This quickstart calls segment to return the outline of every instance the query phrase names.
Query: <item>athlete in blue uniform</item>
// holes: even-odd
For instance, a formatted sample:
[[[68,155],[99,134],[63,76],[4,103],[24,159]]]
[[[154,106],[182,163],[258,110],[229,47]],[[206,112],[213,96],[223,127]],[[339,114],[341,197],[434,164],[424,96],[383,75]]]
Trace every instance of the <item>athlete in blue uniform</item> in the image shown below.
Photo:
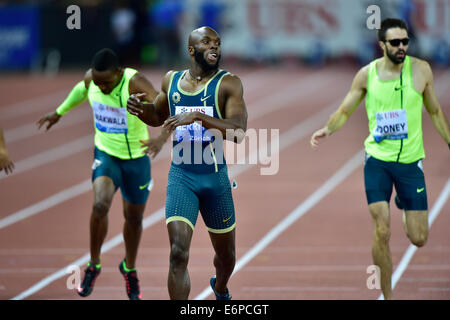
[[[190,57],[190,69],[178,72],[172,71],[167,73],[162,82],[162,89],[153,104],[142,103],[145,94],[130,95],[127,106],[129,112],[137,116],[150,126],[162,126],[167,129],[165,137],[174,132],[172,163],[169,174],[166,204],[166,222],[171,246],[168,285],[170,299],[187,299],[190,291],[190,281],[187,267],[191,240],[199,210],[208,229],[215,252],[214,263],[217,274],[210,279],[210,284],[217,298],[227,300],[231,298],[227,288],[227,284],[235,265],[235,214],[230,184],[223,152],[223,137],[238,143],[244,138],[247,125],[247,112],[243,98],[243,90],[241,80],[236,76],[219,69],[221,47],[220,38],[216,31],[205,26],[190,33],[188,50]]]

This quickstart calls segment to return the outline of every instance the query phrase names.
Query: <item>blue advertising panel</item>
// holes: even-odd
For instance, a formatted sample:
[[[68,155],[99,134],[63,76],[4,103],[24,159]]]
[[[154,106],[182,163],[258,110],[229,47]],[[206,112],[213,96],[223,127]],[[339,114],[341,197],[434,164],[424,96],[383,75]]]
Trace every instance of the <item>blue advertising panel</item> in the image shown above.
[[[38,7],[32,6],[0,6],[0,69],[6,70],[11,69],[20,69],[29,68],[39,53],[39,11]]]

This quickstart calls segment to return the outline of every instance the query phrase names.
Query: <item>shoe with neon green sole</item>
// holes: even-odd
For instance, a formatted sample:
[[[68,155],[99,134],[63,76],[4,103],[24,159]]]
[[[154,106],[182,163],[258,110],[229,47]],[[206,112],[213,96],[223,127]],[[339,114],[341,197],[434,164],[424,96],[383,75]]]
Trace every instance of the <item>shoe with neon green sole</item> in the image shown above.
[[[81,297],[85,297],[89,296],[92,292],[94,287],[95,281],[101,272],[101,268],[89,263],[86,269],[85,270],[85,274],[84,278],[82,282],[77,290],[77,292]]]
[[[122,274],[123,275],[126,282],[126,288],[127,294],[130,300],[140,300],[142,299],[142,295],[140,291],[139,282],[139,281],[137,277],[137,272],[135,269],[127,271],[126,269],[125,260],[123,260],[119,265],[119,269]]]

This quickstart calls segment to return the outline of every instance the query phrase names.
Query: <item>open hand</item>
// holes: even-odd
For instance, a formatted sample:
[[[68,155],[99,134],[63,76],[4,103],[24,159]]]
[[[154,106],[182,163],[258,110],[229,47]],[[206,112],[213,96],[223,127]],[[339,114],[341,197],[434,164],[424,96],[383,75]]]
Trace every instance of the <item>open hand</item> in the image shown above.
[[[143,115],[145,106],[144,106],[143,102],[142,102],[146,95],[145,93],[139,93],[135,94],[131,94],[127,101],[127,111],[131,114],[137,116]]]
[[[141,147],[144,148],[143,153],[148,154],[153,159],[156,157],[162,148],[165,142],[165,140],[158,138],[153,138],[155,139],[143,140],[139,140],[141,143]]]
[[[329,132],[327,128],[325,127],[321,129],[320,129],[313,133],[313,134],[310,141],[312,147],[317,147],[319,143],[319,139],[322,139],[328,136],[329,136]]]
[[[37,122],[38,127],[38,131],[45,123],[48,123],[46,129],[47,132],[54,124],[58,122],[61,117],[61,116],[56,113],[56,110],[45,115]]]
[[[176,129],[176,127],[190,124],[194,122],[196,118],[196,112],[186,112],[171,117],[166,120],[162,126],[170,131],[172,131]]]
[[[10,158],[8,152],[4,151],[0,151],[0,171],[5,170],[5,172],[7,175],[13,172],[14,167],[14,163],[13,162]]]

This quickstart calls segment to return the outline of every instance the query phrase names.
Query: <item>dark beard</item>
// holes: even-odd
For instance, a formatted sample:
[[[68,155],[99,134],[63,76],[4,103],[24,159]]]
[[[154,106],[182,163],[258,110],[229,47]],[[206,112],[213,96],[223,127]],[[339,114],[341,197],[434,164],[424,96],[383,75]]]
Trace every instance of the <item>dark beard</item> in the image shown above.
[[[209,64],[204,57],[202,52],[200,52],[195,49],[194,50],[194,55],[195,61],[199,64],[203,71],[209,71],[213,70],[218,69],[221,56],[220,54],[218,57],[217,62],[213,65]]]
[[[386,52],[388,57],[391,61],[392,62],[397,65],[403,63],[406,56],[406,52],[404,50],[404,56],[402,57],[396,57],[394,53],[393,55],[387,48]]]

